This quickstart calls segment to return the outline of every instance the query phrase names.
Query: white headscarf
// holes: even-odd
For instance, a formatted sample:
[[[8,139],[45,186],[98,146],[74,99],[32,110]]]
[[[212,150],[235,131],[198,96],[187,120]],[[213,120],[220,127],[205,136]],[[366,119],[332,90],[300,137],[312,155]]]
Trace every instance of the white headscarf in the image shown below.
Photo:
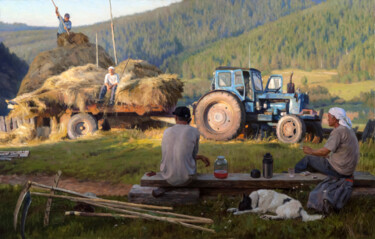
[[[329,114],[333,115],[338,121],[339,119],[339,124],[348,128],[351,129],[352,125],[351,121],[346,115],[346,113],[344,109],[336,107],[334,107],[329,110]]]

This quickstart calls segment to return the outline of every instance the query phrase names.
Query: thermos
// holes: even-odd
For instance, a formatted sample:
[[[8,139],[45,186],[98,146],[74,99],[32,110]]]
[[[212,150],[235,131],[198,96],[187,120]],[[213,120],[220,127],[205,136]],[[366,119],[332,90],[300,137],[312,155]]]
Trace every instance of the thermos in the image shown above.
[[[228,174],[228,165],[227,161],[224,156],[218,156],[214,164],[214,176],[217,178],[222,179],[227,178]]]
[[[273,159],[271,154],[270,153],[266,153],[264,156],[263,161],[263,177],[266,178],[272,178],[273,174]]]

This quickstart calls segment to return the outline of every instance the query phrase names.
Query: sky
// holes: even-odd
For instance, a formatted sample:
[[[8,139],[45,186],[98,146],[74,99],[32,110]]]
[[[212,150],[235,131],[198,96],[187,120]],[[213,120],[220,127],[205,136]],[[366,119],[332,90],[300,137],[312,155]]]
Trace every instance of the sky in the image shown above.
[[[0,0],[0,21],[7,23],[24,23],[31,26],[56,26],[58,23],[56,18],[54,6],[51,0]],[[68,13],[70,14],[73,27],[74,26],[89,25],[95,23],[110,20],[109,0],[54,0],[55,4],[59,7],[59,11],[61,15]],[[169,5],[176,2],[180,2],[182,0],[111,0],[113,17],[129,15],[142,12]]]

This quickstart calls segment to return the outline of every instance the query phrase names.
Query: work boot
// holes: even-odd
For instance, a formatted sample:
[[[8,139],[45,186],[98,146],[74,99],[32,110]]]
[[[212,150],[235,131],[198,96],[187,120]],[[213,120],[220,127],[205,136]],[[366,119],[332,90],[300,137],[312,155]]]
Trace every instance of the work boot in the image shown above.
[[[155,188],[157,189],[153,189],[152,192],[152,196],[156,198],[161,196],[165,194],[166,190],[165,188]]]

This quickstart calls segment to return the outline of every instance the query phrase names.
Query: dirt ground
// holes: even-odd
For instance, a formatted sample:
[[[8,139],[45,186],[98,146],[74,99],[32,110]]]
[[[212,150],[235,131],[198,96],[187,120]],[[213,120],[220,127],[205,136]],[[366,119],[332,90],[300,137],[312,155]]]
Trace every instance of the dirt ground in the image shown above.
[[[62,176],[59,182],[58,187],[66,189],[75,191],[81,193],[91,192],[97,195],[120,196],[124,196],[128,194],[132,186],[133,185],[127,184],[114,184],[102,181],[98,181],[78,180],[74,178],[66,178]],[[17,175],[0,175],[0,184],[22,185],[28,180],[30,180],[42,184],[52,186],[54,181],[54,176]]]

